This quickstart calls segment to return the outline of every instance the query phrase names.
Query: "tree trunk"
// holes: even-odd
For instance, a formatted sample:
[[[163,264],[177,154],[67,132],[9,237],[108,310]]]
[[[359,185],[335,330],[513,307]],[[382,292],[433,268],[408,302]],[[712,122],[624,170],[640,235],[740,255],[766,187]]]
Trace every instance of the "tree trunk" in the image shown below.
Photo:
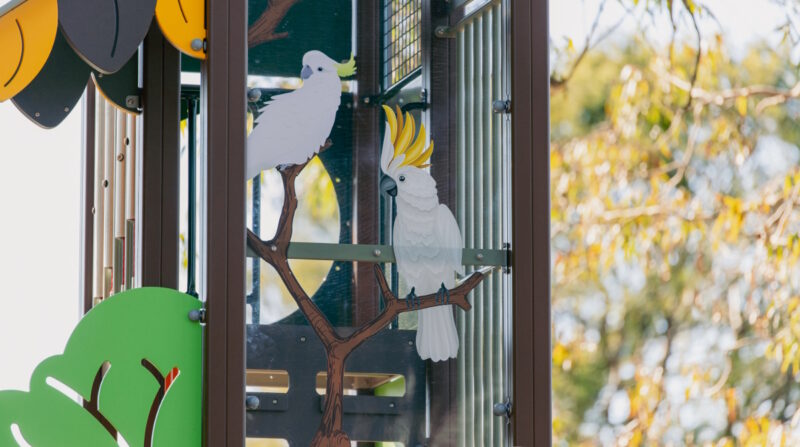
[[[345,361],[350,351],[344,352],[340,347],[331,348],[327,353],[327,378],[325,402],[322,420],[316,434],[311,443],[311,447],[350,447],[350,441],[346,433],[342,430],[344,373]]]

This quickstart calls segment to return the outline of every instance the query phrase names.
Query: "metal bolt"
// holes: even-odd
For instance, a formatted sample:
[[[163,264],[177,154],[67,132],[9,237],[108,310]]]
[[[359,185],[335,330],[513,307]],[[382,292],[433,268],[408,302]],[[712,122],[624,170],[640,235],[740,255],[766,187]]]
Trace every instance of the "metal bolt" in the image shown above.
[[[35,112],[34,115],[36,118],[40,117],[40,113],[39,112]]]
[[[376,249],[373,250],[373,255],[376,257],[380,257],[381,255],[381,250],[376,248]]]
[[[394,402],[390,402],[392,403],[389,403],[389,407],[391,408],[395,408],[396,404]]]
[[[262,93],[260,89],[255,88],[253,89],[249,89],[247,93],[247,98],[249,102],[254,103],[260,100]]]
[[[192,50],[197,51],[201,51],[205,49],[205,43],[204,39],[196,38],[191,41],[190,45]]]
[[[498,402],[493,405],[493,415],[498,416],[510,417],[512,412],[512,405],[510,399],[506,398],[505,402]]]
[[[70,110],[70,108],[69,107],[65,107],[64,110],[65,112],[69,112]]]
[[[273,244],[274,245],[270,245],[270,250],[273,252],[277,252],[277,246]]]
[[[119,153],[116,158],[118,159],[116,160],[120,162],[124,161],[125,157],[126,156],[122,153]]]
[[[495,113],[509,113],[511,110],[511,100],[496,100],[492,102],[492,108]]]
[[[408,343],[409,346],[413,346],[414,342],[413,344],[413,341],[409,340]]]
[[[369,104],[370,103],[370,99],[369,97],[365,97],[363,100],[363,101],[365,104]]]
[[[277,399],[273,399],[272,402],[273,405],[277,405],[278,404],[278,400]]]
[[[97,214],[96,213],[96,208],[93,206],[91,209],[92,216],[93,215]]]
[[[481,253],[477,253],[479,254],[476,254],[476,259],[479,261],[483,261],[484,257],[485,256]]]
[[[260,400],[258,397],[253,395],[248,395],[246,399],[245,405],[247,410],[257,410],[260,406]]]
[[[303,336],[302,336],[299,338],[300,342],[304,342],[303,343],[307,341],[307,337]]]
[[[188,315],[189,320],[195,322],[199,322],[204,323],[206,320],[206,310],[204,309],[194,309],[189,312]]]

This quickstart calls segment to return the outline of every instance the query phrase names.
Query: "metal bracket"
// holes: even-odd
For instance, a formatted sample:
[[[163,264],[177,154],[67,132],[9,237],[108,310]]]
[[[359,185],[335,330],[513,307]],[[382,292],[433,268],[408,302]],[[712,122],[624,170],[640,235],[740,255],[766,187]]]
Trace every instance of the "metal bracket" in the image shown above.
[[[417,109],[425,111],[429,108],[430,104],[428,100],[428,93],[427,89],[421,89],[420,96],[420,101],[407,103],[401,106],[401,111],[406,112]]]
[[[441,25],[436,27],[434,31],[434,34],[437,38],[446,39],[456,38],[456,29],[445,25]]]
[[[131,95],[126,97],[125,101],[125,105],[130,108],[139,110],[140,108],[141,110],[141,96],[135,95]]]

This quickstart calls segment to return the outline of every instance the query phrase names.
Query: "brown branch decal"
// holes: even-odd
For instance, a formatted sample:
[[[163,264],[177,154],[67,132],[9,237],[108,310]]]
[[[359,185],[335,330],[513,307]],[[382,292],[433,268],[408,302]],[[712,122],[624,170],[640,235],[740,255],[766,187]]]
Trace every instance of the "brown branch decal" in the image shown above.
[[[400,313],[444,305],[435,293],[416,298],[413,308],[393,294],[379,265],[374,267],[385,304],[383,311],[367,324],[359,328],[347,337],[341,337],[298,282],[288,262],[288,249],[293,229],[294,217],[298,202],[296,194],[295,180],[308,163],[304,164],[279,168],[285,192],[283,206],[275,236],[266,242],[262,240],[249,229],[247,233],[248,244],[260,257],[274,268],[325,348],[327,357],[327,373],[326,394],[322,420],[311,445],[315,447],[350,447],[350,440],[342,429],[344,384],[344,369],[347,358],[357,347],[383,329]],[[457,287],[449,291],[451,303],[467,311],[472,308],[467,299],[469,292],[479,285],[485,276],[479,272],[473,274]],[[321,152],[331,145],[329,140],[320,150]]]
[[[156,419],[159,409],[168,390],[180,373],[179,369],[175,367],[165,376],[162,375],[155,365],[146,359],[142,359],[141,363],[153,376],[159,385],[159,389],[152,403],[145,428],[145,432],[144,447],[151,447]]]
[[[271,0],[262,14],[250,27],[248,31],[248,46],[251,48],[263,43],[288,37],[289,33],[285,32],[275,33],[276,28],[279,26],[288,12],[299,0]]]
[[[84,402],[84,408],[108,431],[112,438],[117,439],[117,431],[111,422],[99,411],[98,404],[98,398],[101,385],[106,371],[104,371],[106,365],[101,365],[96,374],[92,384],[91,395],[90,399]]]

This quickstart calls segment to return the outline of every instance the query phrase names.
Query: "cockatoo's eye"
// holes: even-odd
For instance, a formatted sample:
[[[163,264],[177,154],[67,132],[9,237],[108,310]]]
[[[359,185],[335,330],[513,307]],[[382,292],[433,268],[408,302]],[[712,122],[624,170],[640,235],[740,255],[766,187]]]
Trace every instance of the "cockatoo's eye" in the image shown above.
[[[318,67],[317,71],[318,70],[320,72],[324,71],[323,70],[323,67]]]
[[[405,180],[405,176],[404,175],[400,175],[399,177],[399,181],[402,182],[406,181]]]

